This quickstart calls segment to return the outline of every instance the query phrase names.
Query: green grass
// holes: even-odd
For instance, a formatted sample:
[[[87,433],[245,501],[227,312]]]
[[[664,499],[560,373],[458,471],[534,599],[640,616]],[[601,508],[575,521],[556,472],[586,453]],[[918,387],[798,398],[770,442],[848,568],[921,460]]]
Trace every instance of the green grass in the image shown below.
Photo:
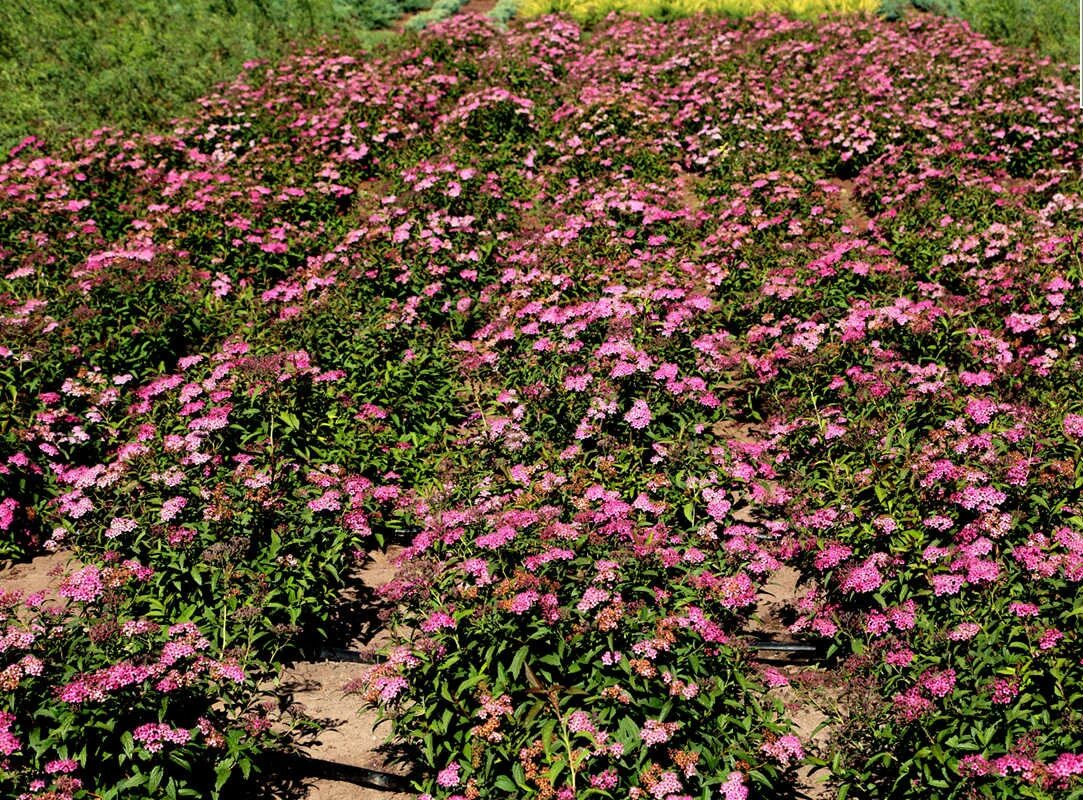
[[[427,6],[425,0],[200,0],[6,0],[0,6],[0,146],[4,151],[31,133],[49,140],[106,126],[143,129],[156,127],[185,112],[185,105],[208,92],[214,84],[236,75],[245,59],[281,57],[298,41],[310,43],[327,34],[363,47],[391,34],[372,31],[392,24],[403,13]]]

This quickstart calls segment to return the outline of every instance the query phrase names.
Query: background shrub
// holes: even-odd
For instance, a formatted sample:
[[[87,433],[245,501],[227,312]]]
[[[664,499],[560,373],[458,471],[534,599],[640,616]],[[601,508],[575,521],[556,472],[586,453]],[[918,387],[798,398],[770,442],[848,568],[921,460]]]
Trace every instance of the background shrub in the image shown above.
[[[1079,6],[1066,0],[915,0],[911,2],[885,0],[882,7],[885,14],[890,17],[898,16],[907,8],[912,7],[933,13],[965,19],[978,31],[998,40],[1016,46],[1032,48],[1059,61],[1076,63],[1079,55]]]
[[[236,75],[244,61],[259,58],[277,59],[289,52],[294,41],[333,35],[354,46],[371,43],[377,39],[368,29],[385,28],[406,11],[418,8],[425,0],[231,0],[196,0],[164,3],[151,0],[104,0],[90,4],[68,0],[15,0],[0,6],[0,100],[6,110],[0,123],[0,147],[7,149],[31,133],[52,138],[60,131],[85,132],[99,126],[147,127],[183,113],[185,105],[206,92],[211,85]]]

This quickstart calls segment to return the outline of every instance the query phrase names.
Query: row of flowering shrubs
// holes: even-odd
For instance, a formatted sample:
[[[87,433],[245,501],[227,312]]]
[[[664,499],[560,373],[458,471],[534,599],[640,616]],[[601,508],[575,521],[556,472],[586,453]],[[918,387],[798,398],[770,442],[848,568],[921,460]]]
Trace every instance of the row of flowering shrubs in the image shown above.
[[[0,169],[3,493],[0,548],[11,558],[64,549],[77,555],[55,596],[5,596],[0,780],[14,797],[234,796],[284,729],[256,682],[327,639],[344,576],[373,547],[403,543],[398,577],[382,589],[394,642],[349,688],[385,711],[421,774],[417,791],[430,798],[794,797],[812,766],[853,797],[1073,796],[1083,773],[1078,581],[1083,577],[1079,469],[1083,419],[1078,393],[1082,134],[1067,70],[1004,51],[952,22],[693,18],[668,25],[613,17],[589,33],[557,16],[500,31],[466,15],[376,57],[320,51],[249,68],[167,137],[103,133],[60,147],[27,140]],[[788,616],[793,634],[822,642],[828,673],[765,669],[748,645],[760,586],[787,564],[806,578]],[[808,695],[829,676],[830,742],[803,740],[774,687]]]

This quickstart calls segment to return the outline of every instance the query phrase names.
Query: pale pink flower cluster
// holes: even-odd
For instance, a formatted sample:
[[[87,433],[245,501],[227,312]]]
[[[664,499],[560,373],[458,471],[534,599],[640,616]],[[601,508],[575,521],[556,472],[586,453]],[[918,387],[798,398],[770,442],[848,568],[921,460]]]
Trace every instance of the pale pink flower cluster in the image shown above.
[[[153,753],[160,751],[166,743],[181,745],[186,744],[191,738],[191,732],[184,728],[175,728],[165,723],[148,723],[138,727],[132,731],[132,738],[141,743],[146,750]]]
[[[1067,414],[1063,421],[1063,428],[1066,435],[1075,438],[1083,438],[1083,415],[1075,414]]]
[[[624,415],[624,420],[634,429],[641,430],[648,426],[652,419],[651,411],[647,403],[641,399],[637,399],[633,404],[632,408]]]
[[[102,576],[101,570],[96,566],[90,565],[65,578],[59,590],[61,596],[79,602],[91,602],[100,597],[103,591]]]
[[[773,758],[783,767],[787,767],[794,763],[801,761],[804,757],[804,751],[801,741],[796,735],[786,734],[775,739],[765,742],[761,747],[762,752]]]
[[[439,772],[436,779],[437,785],[443,788],[451,788],[459,785],[461,766],[457,763],[452,763]]]
[[[457,626],[454,618],[449,614],[443,611],[435,611],[421,625],[422,632],[432,633],[442,629],[453,629]]]
[[[744,776],[742,772],[736,771],[732,771],[727,777],[726,781],[722,784],[721,789],[723,800],[747,800],[748,796],[748,788],[744,781]]]
[[[11,726],[15,723],[16,719],[15,715],[5,711],[0,711],[0,754],[8,756],[21,750],[22,744],[18,737],[10,730]]]
[[[161,507],[159,517],[162,522],[168,522],[174,519],[187,505],[187,499],[182,496],[175,496],[164,501]]]
[[[644,724],[640,731],[640,738],[649,746],[663,743],[668,741],[680,726],[680,724],[675,722],[668,723],[656,720],[647,720]]]

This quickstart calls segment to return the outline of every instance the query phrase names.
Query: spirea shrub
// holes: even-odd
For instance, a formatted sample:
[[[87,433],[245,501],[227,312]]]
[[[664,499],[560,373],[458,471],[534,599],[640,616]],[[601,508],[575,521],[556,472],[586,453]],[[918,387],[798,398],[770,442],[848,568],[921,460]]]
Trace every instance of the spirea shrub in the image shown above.
[[[343,625],[335,594],[370,549],[396,544],[398,576],[381,590],[391,643],[349,688],[386,714],[427,798],[782,798],[810,790],[810,769],[854,797],[1072,797],[1080,792],[1080,435],[1080,127],[1070,69],[1000,48],[953,21],[696,17],[669,24],[611,16],[587,33],[562,16],[498,29],[466,15],[375,55],[319,50],[249,67],[163,136],[104,131],[72,143],[23,142],[1,167],[3,439],[0,528],[5,555],[68,551],[76,558],[56,600],[9,599],[0,740],[11,791],[47,796],[229,794],[274,739],[254,681],[318,647]],[[796,636],[821,654],[811,668],[768,666],[752,644],[766,635]],[[802,575],[794,596],[765,621],[765,588],[787,566]],[[795,722],[795,703],[818,703],[827,726],[819,737]],[[168,678],[183,663],[192,683]]]

